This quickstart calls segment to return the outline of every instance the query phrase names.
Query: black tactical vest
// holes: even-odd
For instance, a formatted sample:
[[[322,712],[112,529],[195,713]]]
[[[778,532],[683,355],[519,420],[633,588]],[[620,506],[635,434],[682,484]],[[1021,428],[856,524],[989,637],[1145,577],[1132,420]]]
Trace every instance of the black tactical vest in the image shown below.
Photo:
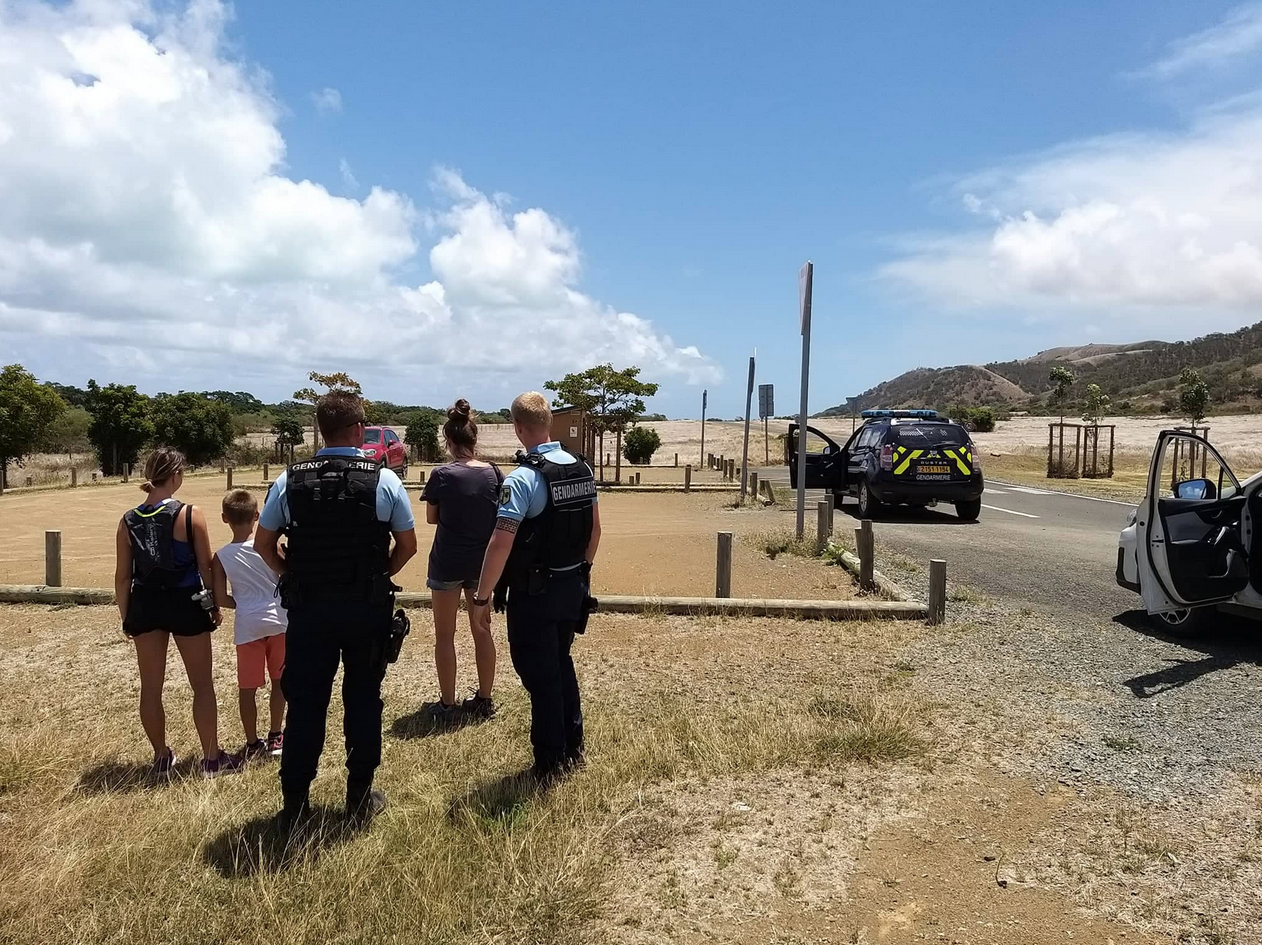
[[[544,453],[517,454],[516,463],[536,469],[544,479],[547,490],[547,502],[542,512],[536,517],[523,520],[517,533],[506,569],[510,583],[525,579],[531,571],[565,569],[583,563],[592,531],[596,484],[591,468],[581,456],[572,464],[554,463]]]
[[[181,584],[196,567],[195,561],[187,566],[175,563],[173,546],[175,521],[183,504],[172,499],[149,511],[142,511],[143,506],[125,513],[124,520],[132,550],[133,585],[159,590],[173,589]],[[192,549],[191,511],[186,518],[186,541]]]
[[[285,593],[287,600],[299,605],[333,602],[376,602],[378,597],[389,596],[390,525],[377,519],[376,496],[380,473],[377,464],[355,457],[327,456],[289,466],[287,473],[286,498],[289,511],[287,534]]]

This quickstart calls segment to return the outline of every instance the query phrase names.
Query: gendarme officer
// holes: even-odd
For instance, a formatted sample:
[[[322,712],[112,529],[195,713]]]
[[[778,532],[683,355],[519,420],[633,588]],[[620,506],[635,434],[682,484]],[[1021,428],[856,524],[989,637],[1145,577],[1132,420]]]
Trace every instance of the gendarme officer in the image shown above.
[[[381,757],[383,705],[380,692],[386,666],[394,588],[390,579],[417,553],[415,523],[408,496],[396,474],[362,458],[365,415],[359,396],[335,391],[320,399],[315,418],[326,445],[313,460],[292,465],[275,481],[261,514],[254,546],[281,579],[281,595],[288,612],[287,650],[283,681],[288,710],[280,774],[284,804],[279,820],[283,828],[292,828],[309,814],[309,793],[325,739],[327,713],[339,660],[342,664],[347,777],[347,815],[364,823],[385,806],[385,795],[371,787]],[[276,545],[281,534],[287,537],[283,557]]]
[[[601,531],[594,476],[588,464],[551,440],[551,411],[542,393],[530,392],[519,395],[510,406],[514,430],[527,452],[518,454],[518,465],[502,483],[495,529],[489,542],[475,599],[476,621],[490,629],[490,600],[496,589],[507,592],[507,627],[511,661],[531,699],[531,738],[534,754],[533,775],[547,781],[582,761],[584,746],[579,688],[570,652],[576,631],[581,632],[590,585],[590,569],[598,548]]]

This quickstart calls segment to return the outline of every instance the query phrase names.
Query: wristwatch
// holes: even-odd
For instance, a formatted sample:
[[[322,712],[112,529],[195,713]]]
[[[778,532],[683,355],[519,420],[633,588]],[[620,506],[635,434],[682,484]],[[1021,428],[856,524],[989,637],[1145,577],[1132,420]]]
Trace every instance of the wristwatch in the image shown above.
[[[483,607],[488,606],[490,602],[490,598],[479,598],[475,595],[473,598],[473,604],[476,606]]]

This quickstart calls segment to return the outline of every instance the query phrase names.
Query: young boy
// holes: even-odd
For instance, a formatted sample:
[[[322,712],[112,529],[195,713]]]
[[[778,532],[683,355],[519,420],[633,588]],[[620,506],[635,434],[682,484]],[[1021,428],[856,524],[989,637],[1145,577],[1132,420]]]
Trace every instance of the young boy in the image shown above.
[[[234,633],[237,655],[240,710],[246,741],[242,756],[247,760],[267,755],[279,757],[283,747],[283,725],[286,703],[280,684],[284,664],[287,616],[275,592],[277,577],[254,549],[253,534],[259,517],[257,501],[249,491],[237,488],[224,496],[221,519],[233,529],[233,540],[214,555],[212,565],[215,601],[219,607],[235,610]],[[256,691],[265,684],[265,671],[271,682],[269,730],[265,741],[258,737]]]

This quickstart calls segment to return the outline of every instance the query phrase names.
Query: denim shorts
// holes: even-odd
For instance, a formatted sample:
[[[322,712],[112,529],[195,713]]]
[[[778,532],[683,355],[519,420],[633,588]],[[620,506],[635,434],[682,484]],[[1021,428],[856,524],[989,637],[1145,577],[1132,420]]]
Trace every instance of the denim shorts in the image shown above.
[[[477,579],[446,581],[438,580],[432,577],[428,577],[426,584],[427,588],[434,590],[450,591],[462,589],[476,590],[479,582]]]

